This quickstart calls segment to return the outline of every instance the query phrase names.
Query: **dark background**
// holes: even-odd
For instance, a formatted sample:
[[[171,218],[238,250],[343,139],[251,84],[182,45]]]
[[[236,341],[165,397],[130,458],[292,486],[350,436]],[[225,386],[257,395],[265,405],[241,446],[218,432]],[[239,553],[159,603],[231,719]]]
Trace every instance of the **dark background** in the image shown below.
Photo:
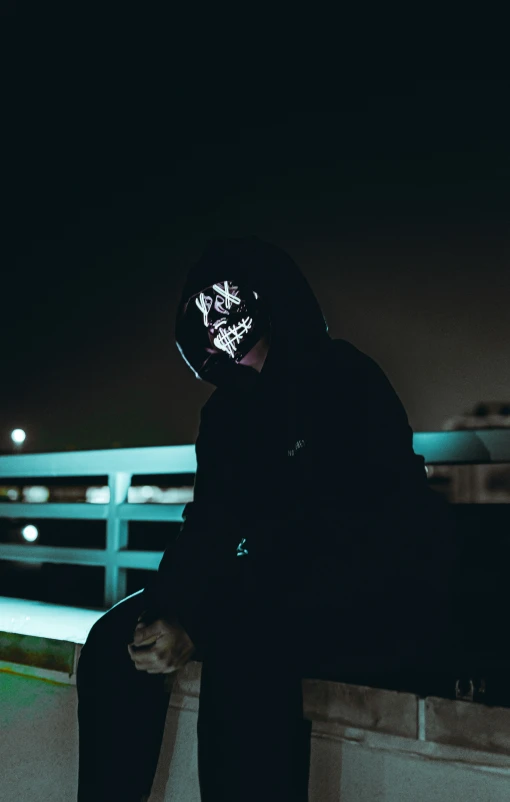
[[[155,20],[138,31],[135,17],[128,34],[119,21],[105,25],[76,18],[27,20],[14,3],[2,14],[7,91],[3,103],[3,235],[1,241],[1,339],[0,450],[10,450],[10,429],[20,427],[27,431],[26,451],[183,444],[195,440],[200,408],[213,388],[197,380],[178,354],[173,339],[174,314],[186,272],[211,237],[255,234],[285,248],[298,262],[320,300],[333,337],[344,337],[377,359],[403,400],[415,431],[440,429],[445,419],[483,400],[510,400],[509,230],[510,146],[506,116],[509,84],[501,81],[420,80],[382,77],[375,60],[362,75],[357,67],[321,70],[308,50],[281,55],[280,70],[269,66],[261,43],[239,64],[244,41],[234,37],[237,53],[229,59],[216,36],[182,37],[179,24]]]

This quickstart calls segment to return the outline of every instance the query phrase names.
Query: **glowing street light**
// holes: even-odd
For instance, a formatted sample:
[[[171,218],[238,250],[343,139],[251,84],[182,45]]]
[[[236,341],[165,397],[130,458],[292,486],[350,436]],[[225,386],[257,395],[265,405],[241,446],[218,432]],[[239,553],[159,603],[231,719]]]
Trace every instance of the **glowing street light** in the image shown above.
[[[15,446],[21,446],[24,442],[26,438],[26,433],[21,429],[16,429],[11,432],[11,438]]]
[[[29,542],[34,542],[38,538],[39,534],[37,527],[33,525],[26,525],[22,530],[22,535],[25,540]]]

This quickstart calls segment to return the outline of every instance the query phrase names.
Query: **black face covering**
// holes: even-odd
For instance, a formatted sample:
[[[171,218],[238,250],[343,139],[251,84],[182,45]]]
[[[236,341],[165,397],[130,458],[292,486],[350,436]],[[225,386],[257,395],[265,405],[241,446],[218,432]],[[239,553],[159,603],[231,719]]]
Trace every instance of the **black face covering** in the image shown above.
[[[186,313],[189,318],[189,332],[193,332],[198,346],[202,342],[206,357],[203,368],[212,355],[224,353],[236,363],[240,362],[261,338],[268,332],[269,322],[266,306],[256,291],[229,280],[221,280],[205,288],[190,298]]]

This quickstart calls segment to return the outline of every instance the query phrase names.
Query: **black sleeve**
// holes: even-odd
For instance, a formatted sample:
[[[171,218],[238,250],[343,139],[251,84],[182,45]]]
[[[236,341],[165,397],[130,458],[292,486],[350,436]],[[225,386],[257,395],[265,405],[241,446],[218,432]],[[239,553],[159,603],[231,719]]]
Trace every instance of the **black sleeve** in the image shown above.
[[[236,535],[234,518],[229,505],[229,489],[228,462],[225,458],[225,445],[216,426],[209,400],[202,410],[198,436],[195,445],[197,465],[194,483],[193,501],[187,504],[183,512],[183,520],[176,540],[165,550],[156,575],[145,592],[148,606],[170,620],[177,620],[186,630],[194,642],[199,639],[198,629],[202,611],[214,586],[226,581],[232,574],[234,568],[235,548],[232,544]]]
[[[321,544],[315,562],[316,582],[326,599],[342,608],[365,603],[374,609],[392,595],[399,605],[406,599],[413,601],[447,594],[452,565],[452,542],[449,529],[450,523],[446,502],[427,486],[424,456],[414,453],[413,432],[403,405],[383,370],[368,356],[355,351],[348,359],[339,360],[340,367],[333,366],[327,381],[327,410],[318,423],[317,438],[320,443],[320,484],[312,495],[315,500],[315,540]]]
[[[426,493],[427,487],[424,457],[413,452],[413,432],[403,405],[383,370],[369,357],[356,350],[332,365],[328,377],[321,389],[325,407],[317,423],[315,435],[318,444],[315,458],[320,464],[320,486],[316,491],[321,503],[315,507],[319,518],[325,525],[334,524],[339,532],[377,527],[378,531],[391,522],[395,523],[414,505],[417,495]]]

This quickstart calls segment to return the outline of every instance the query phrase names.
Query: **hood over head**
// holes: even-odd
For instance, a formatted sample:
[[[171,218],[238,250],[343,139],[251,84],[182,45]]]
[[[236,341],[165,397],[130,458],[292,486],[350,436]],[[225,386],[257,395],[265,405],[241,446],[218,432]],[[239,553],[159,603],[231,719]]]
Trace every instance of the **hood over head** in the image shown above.
[[[218,387],[239,382],[248,373],[258,373],[252,368],[237,363],[225,352],[212,354],[205,349],[209,344],[206,330],[200,331],[200,320],[193,298],[205,288],[226,281],[249,288],[257,294],[264,321],[268,321],[270,341],[269,350],[262,371],[264,375],[282,368],[283,364],[298,361],[304,353],[330,339],[327,324],[318,302],[306,279],[289,255],[276,246],[262,241],[255,237],[213,240],[198,261],[190,270],[184,285],[176,316],[175,333],[176,344],[184,359],[197,377]]]

